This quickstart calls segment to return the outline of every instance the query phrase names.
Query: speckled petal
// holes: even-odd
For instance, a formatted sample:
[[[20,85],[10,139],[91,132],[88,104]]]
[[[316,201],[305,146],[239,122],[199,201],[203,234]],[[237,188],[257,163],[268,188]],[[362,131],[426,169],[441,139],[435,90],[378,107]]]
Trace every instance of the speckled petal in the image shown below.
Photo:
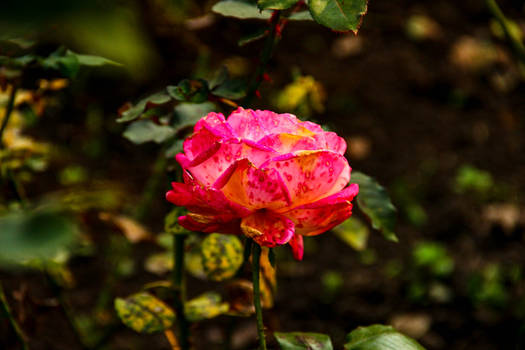
[[[277,157],[261,165],[261,168],[270,169],[276,169],[280,174],[290,194],[291,200],[294,206],[298,206],[312,202],[335,193],[341,190],[347,185],[350,178],[350,167],[346,159],[341,155],[332,151],[317,150],[319,151],[300,151]]]
[[[304,247],[303,236],[298,234],[294,234],[288,243],[289,243],[290,247],[291,247],[293,256],[296,260],[300,261],[303,260],[304,251]]]
[[[347,147],[346,141],[333,132],[323,132],[313,136],[323,146],[319,148],[330,150],[343,155],[345,154]]]
[[[272,247],[286,243],[291,239],[294,234],[294,223],[286,217],[273,212],[264,210],[265,211],[258,211],[249,216],[242,219],[241,224],[241,229],[244,234],[263,246]]]
[[[233,139],[217,142],[214,145],[191,160],[183,154],[178,154],[176,158],[184,169],[190,171],[194,178],[204,185],[209,186],[213,185],[223,172],[227,170],[236,160],[243,159],[249,159],[256,167],[278,154],[269,148],[254,143],[249,141],[240,141]]]
[[[285,154],[301,150],[316,150],[323,149],[326,143],[324,139],[320,142],[314,138],[309,136],[302,136],[286,133],[281,133],[277,134],[271,134],[264,137],[256,143],[270,148],[281,154]]]
[[[294,221],[296,234],[311,236],[322,233],[336,226],[351,216],[352,212],[352,205],[350,202],[357,194],[359,189],[357,184],[353,184],[340,192],[315,202],[306,204],[282,214]]]
[[[287,207],[291,204],[288,192],[278,172],[274,169],[261,170],[256,167],[248,159],[243,159],[232,165],[214,185],[214,187],[219,188],[230,201],[234,202],[253,210],[266,208],[267,209],[277,209]]]

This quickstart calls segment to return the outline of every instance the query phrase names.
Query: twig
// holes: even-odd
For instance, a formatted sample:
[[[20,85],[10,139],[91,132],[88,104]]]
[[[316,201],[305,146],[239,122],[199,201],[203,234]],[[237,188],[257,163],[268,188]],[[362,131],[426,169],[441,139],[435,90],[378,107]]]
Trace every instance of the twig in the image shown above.
[[[252,241],[252,269],[253,291],[253,297],[255,309],[256,311],[257,329],[259,340],[260,345],[259,350],[267,350],[264,329],[262,310],[260,296],[260,262],[261,248],[256,242]]]
[[[22,350],[29,350],[29,347],[27,343],[25,335],[12,314],[4,292],[3,287],[0,280],[0,301],[2,306],[3,312],[7,317],[11,326],[14,330],[17,337],[22,346]]]
[[[508,20],[495,0],[485,0],[486,5],[491,13],[495,18],[501,26],[504,32],[507,39],[510,43],[518,59],[525,65],[525,47],[523,43],[512,33]]]

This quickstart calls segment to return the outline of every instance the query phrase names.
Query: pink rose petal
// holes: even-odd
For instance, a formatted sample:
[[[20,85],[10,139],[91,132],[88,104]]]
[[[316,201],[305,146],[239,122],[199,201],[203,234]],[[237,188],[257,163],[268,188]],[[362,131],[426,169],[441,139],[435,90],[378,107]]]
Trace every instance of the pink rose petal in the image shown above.
[[[247,237],[251,238],[259,244],[263,246],[272,247],[286,243],[291,239],[294,234],[294,222],[284,216],[268,211],[258,211],[242,219],[241,224],[241,230]]]

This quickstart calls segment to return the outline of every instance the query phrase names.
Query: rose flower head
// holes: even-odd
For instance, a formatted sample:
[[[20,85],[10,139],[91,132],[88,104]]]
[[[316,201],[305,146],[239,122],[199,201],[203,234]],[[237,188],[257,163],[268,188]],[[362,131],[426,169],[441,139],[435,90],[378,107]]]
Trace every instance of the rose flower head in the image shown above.
[[[318,125],[308,121],[302,122],[294,115],[238,108],[227,119],[221,114],[211,112],[196,123],[193,134],[185,140],[183,145],[184,153],[177,154],[176,158],[182,167],[184,183],[172,182],[173,189],[166,194],[167,201],[188,208],[188,214],[179,218],[179,224],[192,231],[244,234],[262,246],[272,247],[289,243],[296,259],[301,260],[303,255],[303,237],[321,234],[339,224],[351,216],[352,210],[351,202],[358,192],[358,184],[349,184],[351,169],[345,157],[346,142],[334,132],[326,132]]]

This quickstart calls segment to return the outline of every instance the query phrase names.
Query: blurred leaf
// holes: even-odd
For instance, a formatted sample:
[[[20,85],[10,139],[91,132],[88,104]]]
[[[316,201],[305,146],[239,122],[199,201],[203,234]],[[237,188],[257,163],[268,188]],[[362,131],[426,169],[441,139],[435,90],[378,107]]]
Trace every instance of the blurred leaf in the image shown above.
[[[174,140],[172,144],[166,149],[165,153],[165,157],[168,158],[173,158],[176,154],[184,152],[183,151],[183,139],[176,139],[178,140]]]
[[[252,282],[247,280],[242,279],[238,279],[233,281],[227,285],[227,301],[230,307],[228,314],[234,316],[248,316],[256,312],[253,303],[253,286]]]
[[[489,172],[482,170],[470,165],[465,165],[460,167],[457,174],[455,183],[457,192],[462,193],[469,191],[476,192],[482,194],[486,194],[492,188],[494,184],[492,176]]]
[[[187,234],[192,232],[182,227],[178,222],[178,218],[184,215],[187,211],[184,207],[175,207],[165,218],[165,222],[164,229],[166,233],[173,234]]]
[[[257,2],[257,6],[261,9],[284,10],[289,8],[299,1],[297,0],[258,0]]]
[[[308,4],[310,12],[316,22],[337,31],[345,32],[351,30],[356,34],[362,21],[362,16],[366,14],[367,10],[367,0],[309,0]]]
[[[10,213],[4,216],[0,217],[0,263],[22,263],[27,260],[32,259],[51,259],[59,252],[68,247],[74,240],[78,232],[77,228],[74,222],[70,219],[56,211],[43,209],[32,211]]]
[[[278,96],[276,102],[277,107],[281,110],[286,111],[295,111],[301,115],[311,115],[312,111],[320,113],[324,111],[324,105],[326,94],[322,85],[311,76],[298,76],[292,83],[288,84]]]
[[[52,69],[60,71],[64,76],[69,77],[75,77],[79,69],[80,65],[79,61],[76,55],[70,51],[66,51],[66,49],[62,47],[45,58],[40,59],[40,63],[44,69]]]
[[[394,232],[396,221],[396,210],[391,201],[385,189],[372,178],[362,173],[354,171],[351,178],[353,182],[357,183],[359,186],[359,193],[357,197],[357,203],[363,212],[371,221],[373,228],[381,231],[386,239],[395,242],[399,241]]]
[[[416,245],[413,251],[413,255],[414,263],[419,266],[427,266],[436,276],[446,276],[451,274],[454,268],[454,261],[448,253],[445,246],[436,242],[424,242]]]
[[[203,263],[203,259],[201,251],[202,239],[197,235],[192,234],[188,236],[186,240],[186,245],[184,258],[185,262],[185,267],[188,272],[193,276],[200,279],[206,279],[207,275],[204,270]]]
[[[174,128],[164,125],[158,125],[150,120],[138,120],[130,124],[126,129],[123,134],[123,136],[132,142],[136,144],[140,144],[152,141],[157,143],[161,143],[174,136],[176,132]]]
[[[212,93],[217,96],[235,100],[243,98],[246,94],[247,84],[243,79],[229,79],[220,85],[213,89]]]
[[[222,84],[229,78],[229,75],[228,68],[224,65],[216,71],[212,79],[208,81],[210,90],[212,90],[216,87]]]
[[[207,236],[202,243],[201,249],[202,253],[202,260],[204,271],[209,279],[216,281],[222,281],[233,277],[241,266],[243,262],[243,247],[241,242],[236,236],[223,234],[218,234],[214,233]]]
[[[185,303],[185,312],[187,319],[191,322],[195,322],[206,319],[210,319],[218,316],[229,311],[229,307],[228,303],[222,302],[222,298],[218,293],[214,292],[207,292]]]
[[[332,229],[338,237],[353,248],[358,251],[362,251],[366,248],[369,232],[368,226],[365,225],[362,221],[355,217],[351,217],[345,221],[341,224]]]
[[[216,109],[216,106],[211,102],[207,102],[200,103],[191,103],[183,102],[177,105],[174,109],[177,119],[175,123],[174,123],[178,130],[195,125],[196,122],[200,119]]]
[[[346,343],[344,347],[345,350],[390,350],[394,349],[405,350],[423,350],[425,349],[414,340],[398,332],[392,326],[378,325],[372,325],[367,327],[359,327],[346,336]]]
[[[145,98],[141,100],[135,105],[121,113],[121,117],[117,119],[117,122],[126,122],[131,121],[140,117],[144,112],[150,108],[164,104],[171,101],[171,97],[165,92],[161,91]]]
[[[171,252],[164,252],[162,253],[158,253],[151,255],[147,257],[144,263],[144,269],[149,272],[158,275],[162,275],[167,273],[173,269],[173,258]]]
[[[324,334],[317,333],[295,332],[284,333],[280,332],[275,332],[274,334],[280,346],[281,350],[333,350],[332,343],[329,336]]]
[[[259,30],[255,32],[244,36],[238,41],[238,45],[242,47],[243,46],[255,41],[256,41],[265,37],[269,34],[269,31],[265,28],[260,28]]]
[[[68,53],[75,55],[80,65],[94,67],[109,65],[121,66],[123,65],[119,63],[109,59],[99,56],[92,55],[78,54],[68,50]]]
[[[184,79],[176,86],[168,86],[167,91],[171,97],[179,101],[183,101],[196,103],[200,103],[205,102],[208,98],[209,89],[207,81],[202,79],[194,80]]]
[[[126,298],[115,298],[115,309],[118,316],[125,325],[139,333],[146,333],[148,334],[163,331],[173,325],[175,318],[175,312],[163,302],[150,294],[142,292],[130,296]]]
[[[119,215],[108,213],[100,213],[99,215],[100,219],[111,223],[116,226],[131,243],[135,243],[146,240],[150,239],[151,233],[145,229],[143,225],[131,218],[123,215]]]

